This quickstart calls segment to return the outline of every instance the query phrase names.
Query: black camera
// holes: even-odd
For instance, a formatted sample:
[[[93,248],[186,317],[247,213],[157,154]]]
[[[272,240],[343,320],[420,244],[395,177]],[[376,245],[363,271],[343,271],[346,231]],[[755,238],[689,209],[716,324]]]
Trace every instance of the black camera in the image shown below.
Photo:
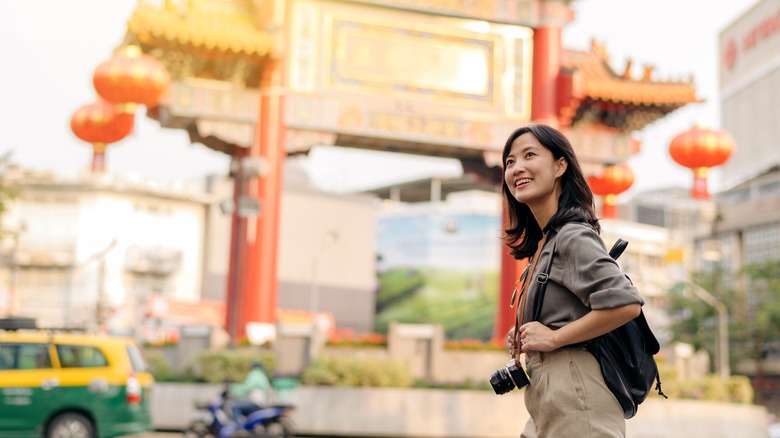
[[[516,387],[520,389],[530,384],[527,375],[521,366],[515,363],[515,359],[511,359],[504,368],[499,369],[491,375],[489,381],[496,394],[502,395],[512,390]]]

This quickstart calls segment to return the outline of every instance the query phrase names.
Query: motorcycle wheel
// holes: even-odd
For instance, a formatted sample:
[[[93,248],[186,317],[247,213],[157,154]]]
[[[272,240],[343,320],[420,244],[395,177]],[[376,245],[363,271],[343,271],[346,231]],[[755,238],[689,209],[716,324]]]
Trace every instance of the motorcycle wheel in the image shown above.
[[[287,418],[282,417],[274,420],[266,424],[264,429],[258,436],[269,438],[293,438],[294,436],[292,422]]]
[[[215,438],[211,432],[209,426],[204,422],[199,421],[193,423],[183,432],[184,438]]]

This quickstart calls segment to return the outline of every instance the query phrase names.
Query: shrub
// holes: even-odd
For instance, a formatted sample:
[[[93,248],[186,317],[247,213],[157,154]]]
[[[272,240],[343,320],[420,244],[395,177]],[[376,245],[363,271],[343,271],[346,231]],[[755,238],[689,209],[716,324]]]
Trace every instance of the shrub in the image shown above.
[[[251,348],[243,348],[234,350],[212,350],[204,351],[198,354],[195,359],[198,366],[197,374],[203,378],[207,383],[215,383],[238,382],[243,381],[246,375],[251,368],[252,362],[259,361],[263,366],[270,378],[274,371],[276,366],[276,359],[274,353],[270,350]]]
[[[731,376],[726,383],[729,399],[731,402],[743,404],[752,404],[754,397],[754,389],[749,379],[745,376]]]
[[[477,339],[465,338],[467,339],[453,340],[445,341],[444,348],[448,350],[486,351],[504,351],[506,348],[498,343],[487,342]]]
[[[425,380],[419,380],[415,381],[413,386],[416,388],[433,389],[462,390],[494,391],[492,387],[487,379],[481,380],[466,379],[464,382],[433,382]]]
[[[154,377],[156,381],[172,381],[176,380],[176,374],[172,366],[162,352],[156,351],[150,351],[146,350],[144,354],[146,363],[147,363],[149,370]]]
[[[387,336],[377,333],[370,333],[357,336],[354,336],[342,334],[343,335],[334,334],[328,341],[326,345],[328,346],[341,347],[387,347]]]
[[[411,375],[405,366],[382,359],[370,358],[321,356],[317,358],[311,365],[304,370],[300,381],[306,385],[315,385],[353,387],[410,387],[412,382]]]

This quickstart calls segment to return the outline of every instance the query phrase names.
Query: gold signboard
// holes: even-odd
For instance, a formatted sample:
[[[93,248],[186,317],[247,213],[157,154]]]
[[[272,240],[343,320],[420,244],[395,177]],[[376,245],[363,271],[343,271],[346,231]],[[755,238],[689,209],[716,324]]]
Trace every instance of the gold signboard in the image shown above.
[[[378,140],[362,142],[381,148],[389,143],[380,139],[481,150],[497,148],[496,140],[504,135],[508,129],[528,120],[530,116],[530,95],[532,30],[524,27],[334,1],[295,0],[293,4],[289,44],[288,73],[289,94],[287,99],[286,123],[291,129],[333,133]]]
[[[362,3],[416,11],[483,20],[501,23],[520,24],[534,28],[537,24],[534,20],[534,0],[528,0],[351,0],[356,3]]]
[[[369,89],[402,95],[423,93],[442,98],[454,97],[489,102],[494,98],[495,51],[501,41],[494,40],[466,38],[442,34],[343,20],[335,20],[332,24],[334,55],[331,59],[332,65],[327,74],[331,88],[349,91],[359,91]],[[413,62],[416,60],[427,60],[427,62]]]
[[[259,104],[260,94],[258,90],[239,87],[227,82],[212,80],[189,78],[182,81],[174,81],[171,86],[166,105],[171,116],[179,118],[189,118],[197,120],[196,124],[201,135],[206,136],[213,135],[225,141],[244,147],[249,147],[253,142]]]
[[[239,87],[227,82],[214,80],[188,78],[182,81],[176,81],[172,84],[167,104],[171,112],[176,116],[183,117],[201,118],[210,120],[229,121],[240,123],[252,123],[256,122],[260,94],[258,90]]]

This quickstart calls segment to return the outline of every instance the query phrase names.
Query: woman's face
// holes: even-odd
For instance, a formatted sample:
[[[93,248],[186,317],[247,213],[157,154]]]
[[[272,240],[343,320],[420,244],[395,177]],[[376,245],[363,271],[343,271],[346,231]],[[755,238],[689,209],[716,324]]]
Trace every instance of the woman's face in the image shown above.
[[[514,140],[505,163],[505,181],[510,191],[517,201],[528,205],[543,204],[554,200],[556,206],[558,193],[556,189],[556,182],[566,169],[566,161],[562,158],[555,160],[552,152],[545,147],[530,133],[525,133]]]

